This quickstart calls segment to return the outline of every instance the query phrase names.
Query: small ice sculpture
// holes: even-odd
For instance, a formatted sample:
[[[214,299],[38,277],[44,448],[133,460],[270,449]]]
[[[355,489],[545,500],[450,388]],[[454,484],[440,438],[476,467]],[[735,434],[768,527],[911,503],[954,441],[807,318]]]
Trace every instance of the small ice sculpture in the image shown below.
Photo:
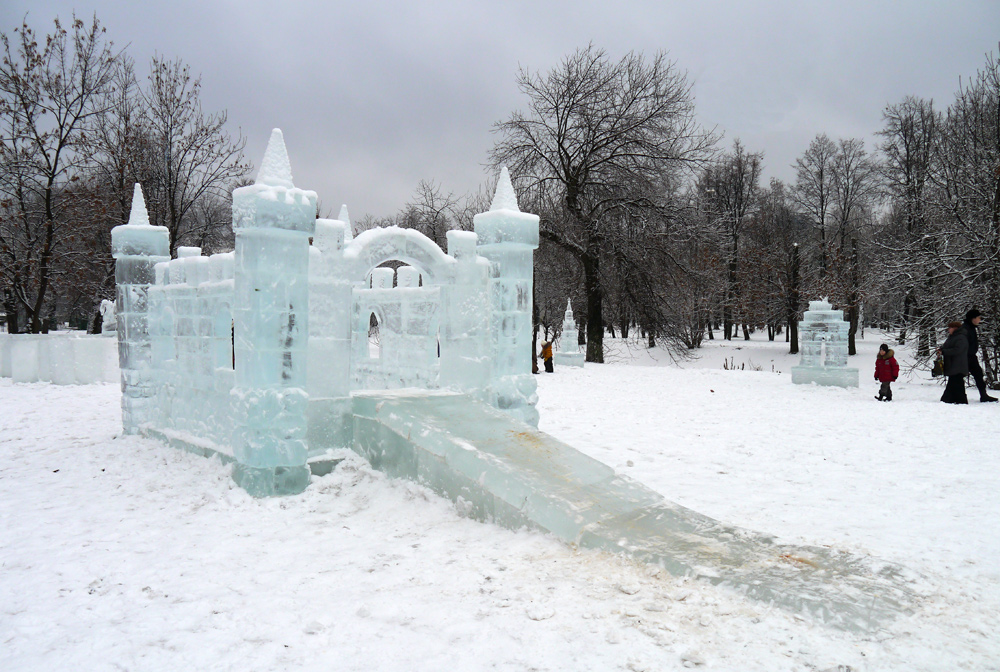
[[[573,315],[571,300],[568,300],[561,333],[559,350],[554,355],[555,363],[564,366],[583,367],[586,353],[580,352],[577,325]]]
[[[117,335],[116,324],[115,302],[110,300],[105,299],[101,301],[99,311],[102,318],[101,329],[101,335],[112,336]]]
[[[833,309],[831,304],[825,299],[817,301],[811,301],[803,319],[799,324],[799,336],[801,348],[801,357],[800,364],[792,368],[792,382],[796,384],[815,383],[821,385],[845,387],[859,387],[858,368],[847,368],[848,330],[848,323],[844,320],[842,311]]]

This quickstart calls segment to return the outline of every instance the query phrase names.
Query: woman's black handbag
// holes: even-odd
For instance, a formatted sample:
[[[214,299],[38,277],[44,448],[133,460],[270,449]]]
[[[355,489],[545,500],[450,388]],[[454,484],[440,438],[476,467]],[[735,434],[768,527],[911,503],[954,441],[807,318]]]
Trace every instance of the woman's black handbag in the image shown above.
[[[935,360],[931,370],[932,377],[941,377],[944,373],[944,361],[942,356],[938,356]]]

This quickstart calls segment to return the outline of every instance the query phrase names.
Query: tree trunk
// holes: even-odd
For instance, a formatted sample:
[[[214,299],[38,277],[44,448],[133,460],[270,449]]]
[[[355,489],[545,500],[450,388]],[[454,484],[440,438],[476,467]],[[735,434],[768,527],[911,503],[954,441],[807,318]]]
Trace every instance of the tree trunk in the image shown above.
[[[859,298],[858,259],[857,243],[856,239],[852,239],[851,270],[851,285],[848,300],[848,305],[847,314],[849,324],[848,337],[848,355],[853,356],[857,354],[856,343],[856,337],[858,329],[858,320],[859,316],[858,305]]]
[[[907,332],[909,317],[913,307],[912,288],[905,296],[902,317],[902,324],[898,338],[898,345],[904,345],[907,338]]]
[[[539,326],[539,315],[537,297],[537,283],[534,278],[536,274],[533,268],[532,303],[532,321],[533,331],[531,349],[532,347],[532,373],[536,375],[539,371],[538,366],[538,355],[537,342]]]
[[[12,295],[8,294],[5,298],[4,303],[4,308],[6,315],[6,321],[7,333],[14,334],[19,333],[18,328],[18,306]]]
[[[799,248],[796,243],[793,247],[790,274],[790,289],[786,307],[787,311],[786,319],[788,326],[788,341],[790,345],[789,354],[797,354],[799,350],[797,326],[799,304],[800,300],[799,275],[800,260],[799,255]]]
[[[603,338],[604,334],[602,308],[602,295],[599,276],[600,266],[597,250],[590,247],[589,245],[583,256],[584,281],[587,307],[587,341],[586,362],[603,363]]]

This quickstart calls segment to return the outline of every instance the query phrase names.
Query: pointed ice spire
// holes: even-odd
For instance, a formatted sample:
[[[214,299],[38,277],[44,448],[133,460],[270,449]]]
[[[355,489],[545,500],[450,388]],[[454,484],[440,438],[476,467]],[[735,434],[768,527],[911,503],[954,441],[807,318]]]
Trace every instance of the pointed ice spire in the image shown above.
[[[294,188],[290,165],[281,130],[276,128],[272,131],[256,180],[256,184]]]
[[[567,304],[566,315],[572,317],[573,315],[571,303],[571,299],[567,299]]]
[[[149,215],[144,200],[143,192],[139,183],[135,183],[134,187],[133,198],[131,204],[131,210],[128,222],[129,225],[150,226]]]
[[[337,218],[340,221],[344,222],[345,226],[345,242],[349,241],[353,239],[352,227],[347,206],[343,203]]]
[[[501,210],[511,210],[516,212],[520,212],[516,197],[507,167],[503,166],[499,176],[495,194],[490,207],[490,211]]]

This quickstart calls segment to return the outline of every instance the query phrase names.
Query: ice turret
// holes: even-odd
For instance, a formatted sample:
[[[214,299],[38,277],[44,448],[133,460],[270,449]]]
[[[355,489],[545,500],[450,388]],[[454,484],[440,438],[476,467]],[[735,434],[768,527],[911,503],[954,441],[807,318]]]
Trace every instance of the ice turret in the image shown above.
[[[337,219],[345,224],[345,242],[350,242],[353,238],[352,227],[348,210],[346,203],[342,205]]]
[[[501,171],[490,211],[474,215],[474,226],[478,239],[478,252],[491,262],[490,294],[491,306],[491,325],[494,368],[492,376],[492,402],[500,409],[536,427],[538,422],[536,384],[531,372],[532,349],[531,332],[533,265],[533,251],[538,245],[539,217],[519,210],[508,171],[505,166]]]
[[[233,190],[233,226],[236,231],[243,229],[281,229],[312,234],[316,217],[317,196],[315,192],[295,188],[292,181],[291,170],[281,131],[273,129],[255,184]]]
[[[308,484],[310,472],[307,465],[306,374],[309,293],[308,289],[309,239],[316,227],[316,193],[295,188],[281,131],[273,131],[255,184],[233,191],[233,227],[236,235],[234,321],[235,382],[233,391],[235,420],[233,447],[235,461],[233,479],[254,496],[300,493]]]
[[[273,129],[263,157],[255,184],[271,186],[279,186],[287,189],[294,188],[289,159],[280,129]]]
[[[150,343],[148,323],[148,291],[155,278],[154,268],[157,263],[169,260],[169,232],[164,226],[151,226],[140,185],[135,183],[129,223],[112,228],[112,250],[116,263],[116,318],[122,386],[122,408],[123,428],[126,433],[137,433],[140,426],[153,420],[155,390],[151,367]]]

